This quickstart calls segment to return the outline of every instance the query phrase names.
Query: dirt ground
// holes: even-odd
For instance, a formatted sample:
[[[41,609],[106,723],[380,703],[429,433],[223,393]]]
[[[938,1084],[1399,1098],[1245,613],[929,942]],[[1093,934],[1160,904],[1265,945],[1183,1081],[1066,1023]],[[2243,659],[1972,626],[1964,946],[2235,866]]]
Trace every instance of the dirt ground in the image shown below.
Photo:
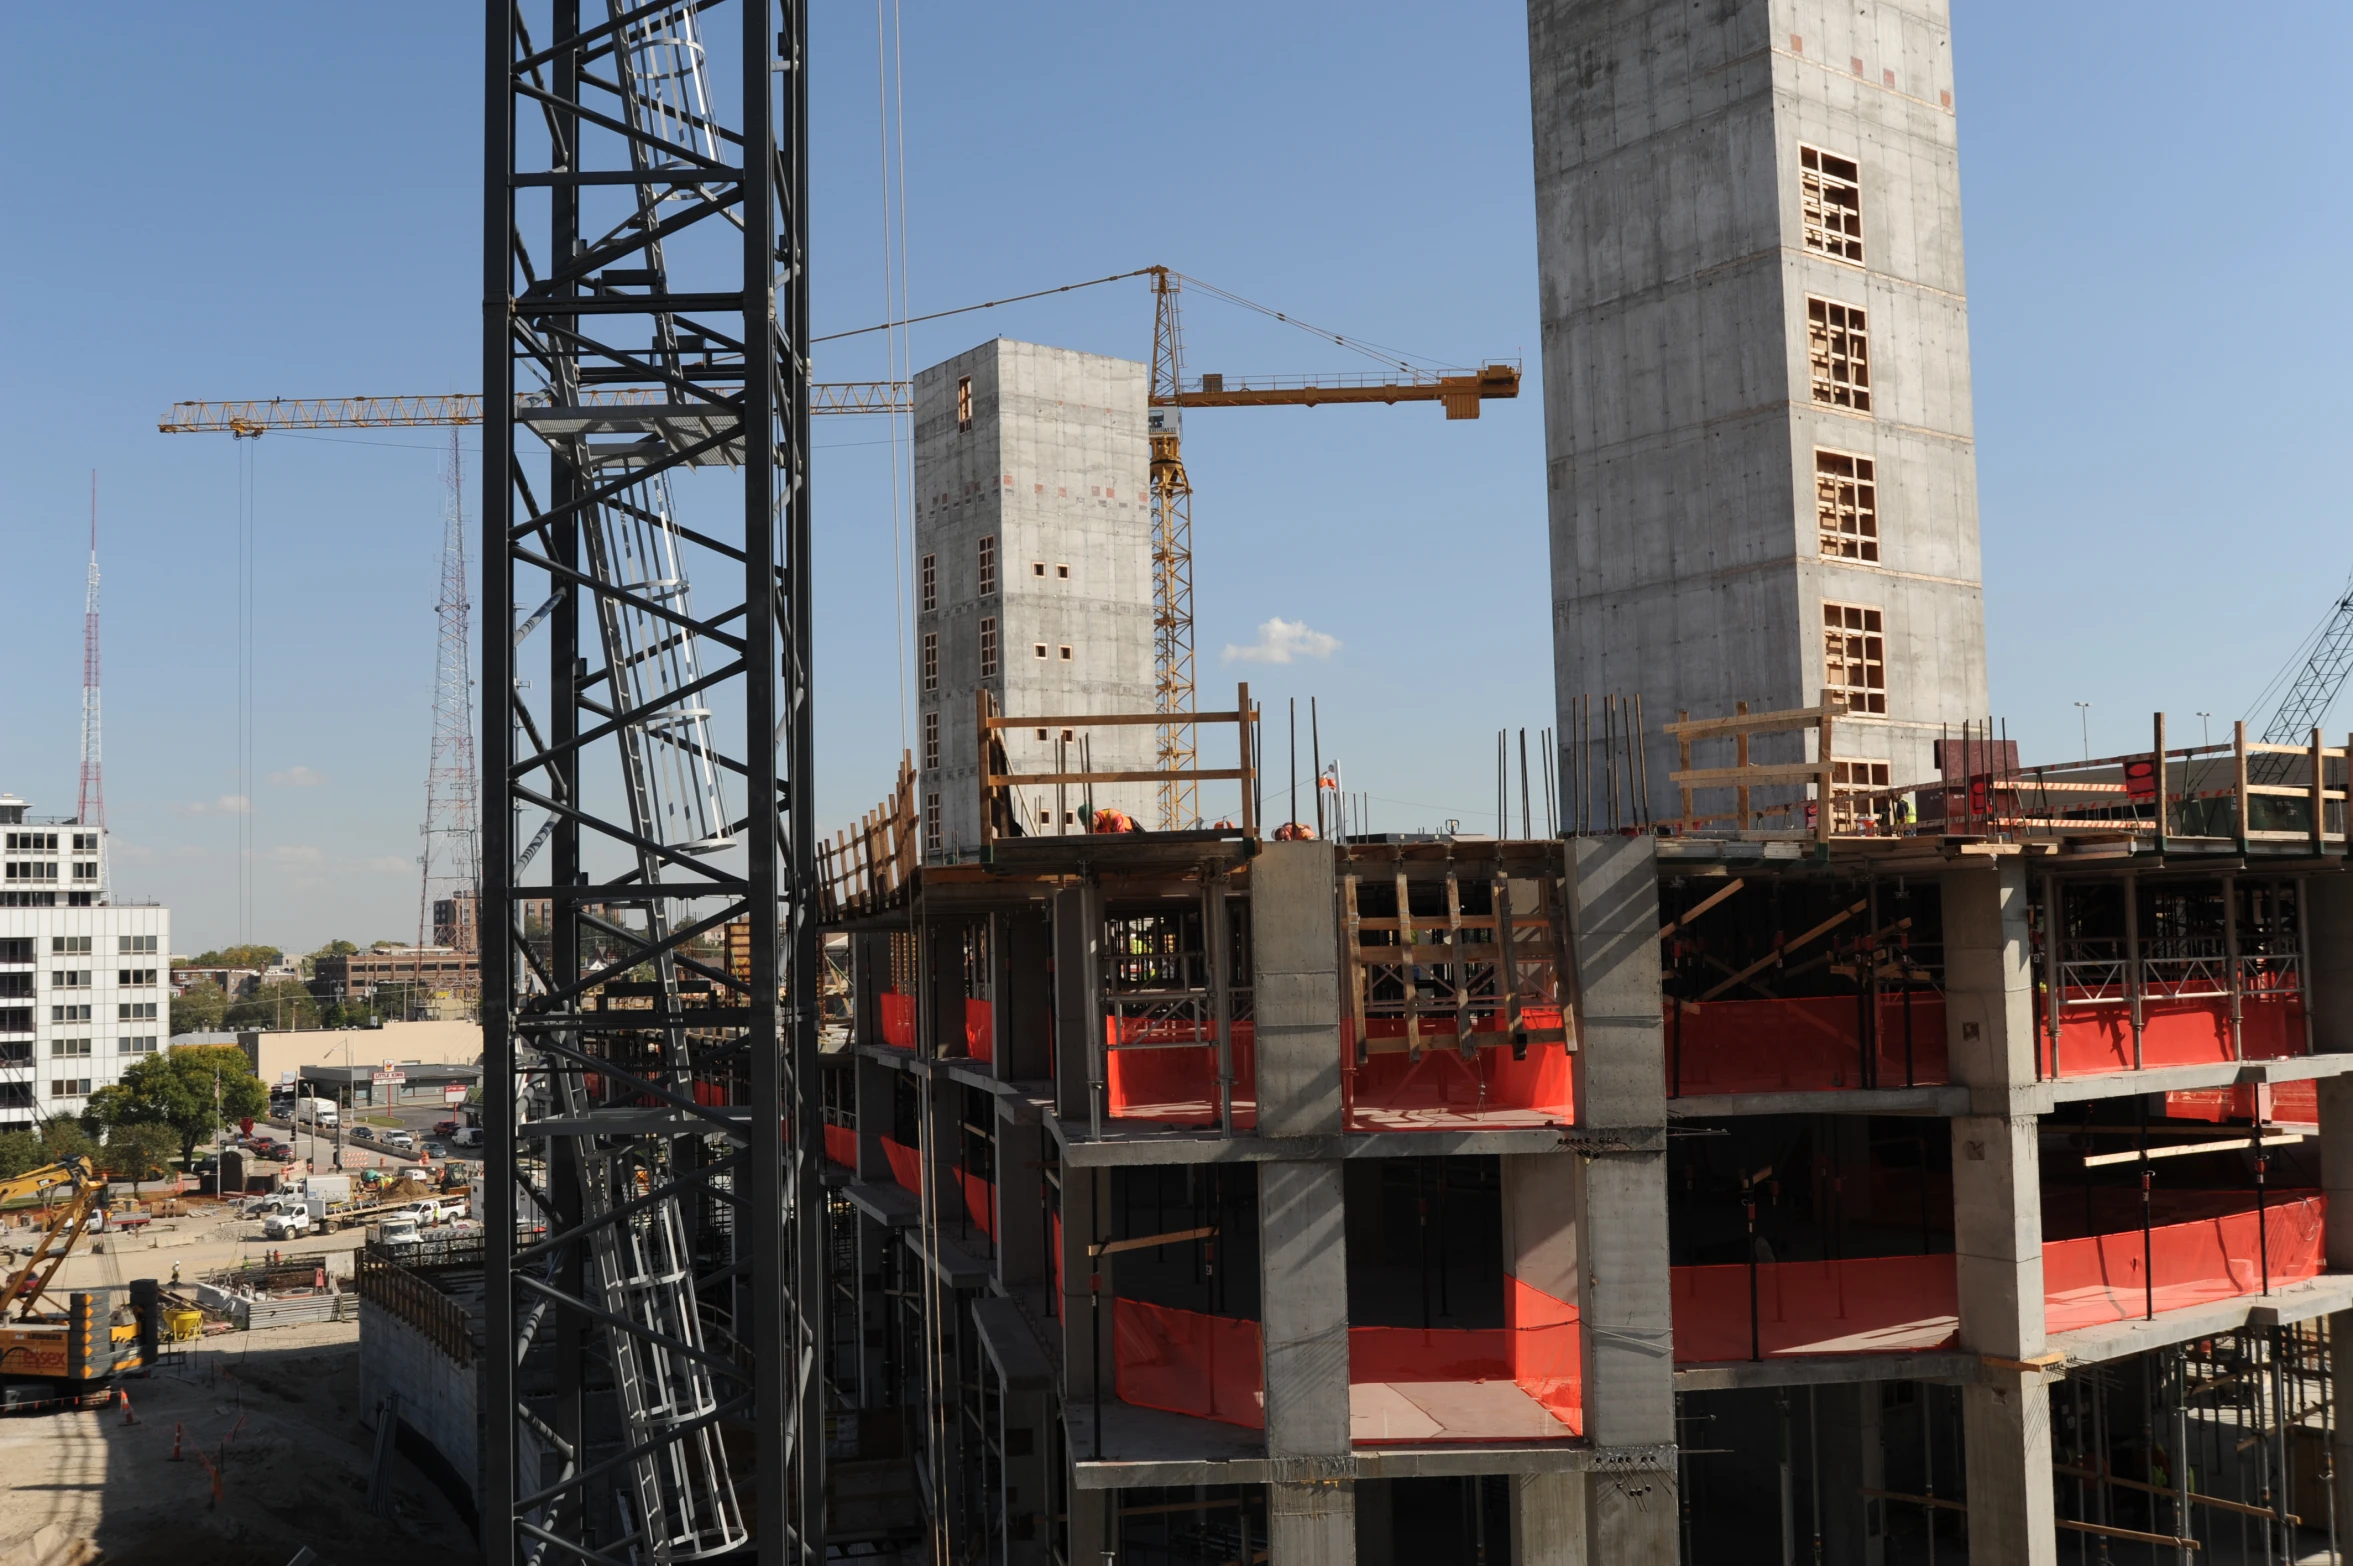
[[[339,1322],[206,1338],[180,1363],[126,1382],[133,1424],[120,1408],[0,1417],[0,1566],[252,1566],[284,1566],[306,1545],[317,1552],[320,1566],[413,1566],[420,1560],[458,1564],[479,1559],[475,1540],[449,1500],[404,1457],[392,1456],[392,1502],[382,1518],[367,1509],[375,1436],[361,1425],[357,1398],[358,1326]],[[217,1500],[212,1471],[198,1449],[221,1474]],[[178,1430],[182,1460],[171,1460]]]

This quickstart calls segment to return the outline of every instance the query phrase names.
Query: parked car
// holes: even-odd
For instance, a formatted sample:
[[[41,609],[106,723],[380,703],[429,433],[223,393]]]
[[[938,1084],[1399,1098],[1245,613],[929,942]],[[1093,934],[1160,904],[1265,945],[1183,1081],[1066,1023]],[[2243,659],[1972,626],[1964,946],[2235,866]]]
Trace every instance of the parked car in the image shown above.
[[[354,1126],[350,1134],[352,1139],[357,1142],[371,1142],[375,1140],[376,1134],[374,1128],[363,1123]]]
[[[431,1135],[440,1138],[448,1138],[455,1135],[461,1128],[460,1122],[454,1119],[445,1119],[435,1123]]]

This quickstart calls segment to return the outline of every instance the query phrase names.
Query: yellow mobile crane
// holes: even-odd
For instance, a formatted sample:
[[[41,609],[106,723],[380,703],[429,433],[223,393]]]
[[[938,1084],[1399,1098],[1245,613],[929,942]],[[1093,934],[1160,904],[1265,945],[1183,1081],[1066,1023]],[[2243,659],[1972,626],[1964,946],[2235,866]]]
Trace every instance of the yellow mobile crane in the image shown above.
[[[0,1286],[0,1408],[16,1409],[60,1402],[81,1403],[110,1392],[115,1376],[154,1363],[160,1327],[161,1295],[155,1279],[132,1281],[127,1309],[108,1302],[105,1291],[77,1291],[66,1294],[64,1311],[42,1310],[42,1301],[56,1272],[81,1239],[102,1221],[106,1189],[88,1158],[77,1156],[0,1181],[0,1211],[39,1202],[46,1216],[41,1231],[23,1263]]]

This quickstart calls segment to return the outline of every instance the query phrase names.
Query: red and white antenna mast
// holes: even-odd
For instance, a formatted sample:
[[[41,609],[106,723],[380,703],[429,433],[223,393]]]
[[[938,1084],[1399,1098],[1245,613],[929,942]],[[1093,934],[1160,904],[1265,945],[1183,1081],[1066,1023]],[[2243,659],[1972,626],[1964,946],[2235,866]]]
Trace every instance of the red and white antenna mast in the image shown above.
[[[91,476],[90,555],[87,573],[85,628],[85,664],[83,686],[80,773],[76,819],[82,825],[104,829],[105,821],[101,756],[100,679],[100,572],[97,553],[97,475],[94,469]]]

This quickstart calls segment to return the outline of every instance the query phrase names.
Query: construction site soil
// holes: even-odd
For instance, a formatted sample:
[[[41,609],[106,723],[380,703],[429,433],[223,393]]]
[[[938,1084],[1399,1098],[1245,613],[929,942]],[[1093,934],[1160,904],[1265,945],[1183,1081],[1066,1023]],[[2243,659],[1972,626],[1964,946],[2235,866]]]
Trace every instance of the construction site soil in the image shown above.
[[[351,1322],[212,1336],[154,1374],[126,1382],[127,1406],[0,1419],[0,1566],[284,1566],[307,1545],[323,1566],[412,1566],[419,1560],[460,1563],[480,1558],[471,1529],[440,1490],[403,1456],[391,1454],[384,1515],[371,1513],[369,1495],[376,1443],[358,1404],[358,1326]]]

